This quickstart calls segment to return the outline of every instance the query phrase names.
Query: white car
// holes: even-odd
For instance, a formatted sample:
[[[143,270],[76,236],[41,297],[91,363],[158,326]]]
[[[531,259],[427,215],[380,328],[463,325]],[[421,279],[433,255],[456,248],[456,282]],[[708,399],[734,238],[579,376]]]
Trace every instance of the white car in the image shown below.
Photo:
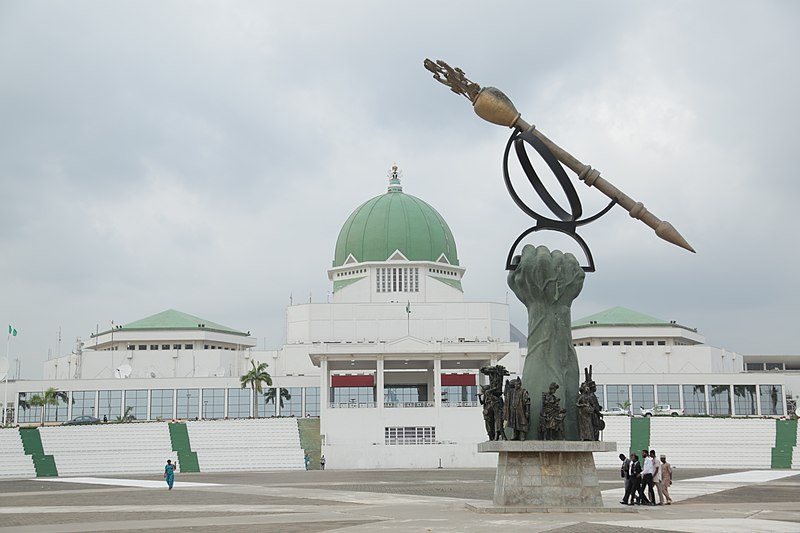
[[[610,407],[600,412],[604,416],[628,416],[629,412],[623,408],[617,407]]]
[[[660,404],[662,405],[657,405],[652,408],[645,409],[644,407],[640,407],[641,415],[645,417],[656,416],[682,416],[686,413],[684,409],[674,409],[668,404]]]

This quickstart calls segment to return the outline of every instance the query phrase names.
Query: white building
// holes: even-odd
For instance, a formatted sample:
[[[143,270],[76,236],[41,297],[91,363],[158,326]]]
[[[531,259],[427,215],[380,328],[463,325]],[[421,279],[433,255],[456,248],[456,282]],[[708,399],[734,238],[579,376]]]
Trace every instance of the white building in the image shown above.
[[[514,374],[520,370],[526,353],[524,337],[512,336],[508,304],[466,301],[462,284],[466,269],[459,262],[455,240],[446,222],[432,206],[402,191],[397,169],[393,166],[387,193],[372,198],[354,210],[341,228],[328,276],[334,286],[332,302],[291,305],[287,310],[287,344],[274,351],[255,351],[255,339],[247,333],[171,309],[91,336],[75,353],[47,361],[42,381],[15,381],[8,384],[16,404],[12,416],[17,423],[37,423],[41,412],[24,406],[32,395],[53,386],[66,394],[58,407],[47,410],[47,421],[58,422],[86,414],[115,420],[127,410],[138,420],[288,416],[319,416],[324,455],[337,468],[420,467],[493,465],[494,455],[476,453],[476,443],[486,439],[477,393],[480,367],[501,363]],[[697,415],[782,416],[787,413],[786,397],[800,395],[800,383],[791,370],[800,367],[798,355],[765,360],[708,346],[697,330],[618,307],[573,322],[573,336],[581,366],[592,365],[602,405],[647,406],[665,402]],[[255,413],[250,389],[241,389],[239,379],[256,362],[267,362],[274,388],[259,396]]]

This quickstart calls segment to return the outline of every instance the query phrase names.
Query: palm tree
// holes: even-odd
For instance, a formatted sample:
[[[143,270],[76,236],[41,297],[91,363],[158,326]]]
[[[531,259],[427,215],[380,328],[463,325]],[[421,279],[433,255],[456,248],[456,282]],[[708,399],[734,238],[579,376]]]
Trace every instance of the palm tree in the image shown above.
[[[44,392],[43,400],[44,400],[43,412],[42,425],[43,425],[46,418],[46,414],[47,406],[58,406],[59,396],[59,392],[57,388],[51,387]]]
[[[279,401],[281,410],[284,406],[284,400],[288,401],[292,399],[288,389],[280,387],[280,392]],[[276,388],[270,388],[266,394],[266,403],[274,403],[276,398]]]
[[[249,386],[253,389],[253,414],[256,419],[258,416],[258,397],[262,392],[262,382],[268,386],[272,386],[272,379],[270,375],[266,370],[269,365],[266,363],[259,363],[256,366],[256,362],[251,360],[252,369],[240,377],[241,388],[243,389]]]
[[[42,407],[41,425],[44,425],[44,411],[46,403],[44,397],[39,394],[34,394],[27,402],[28,406],[33,407]]]
[[[122,416],[118,416],[116,420],[117,423],[130,422],[135,418],[132,414],[134,407],[132,406],[126,406],[124,414]]]
[[[58,412],[60,403],[68,403],[69,399],[68,393],[64,391],[55,391],[56,403],[56,413],[55,418],[58,422]],[[72,402],[74,405],[74,400]]]

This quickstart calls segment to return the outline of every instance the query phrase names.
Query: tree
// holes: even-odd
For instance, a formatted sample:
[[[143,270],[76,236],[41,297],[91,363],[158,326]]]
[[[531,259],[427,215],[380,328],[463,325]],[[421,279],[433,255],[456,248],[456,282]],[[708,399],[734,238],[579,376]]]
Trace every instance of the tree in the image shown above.
[[[60,395],[58,389],[53,387],[49,387],[44,393],[43,399],[44,401],[43,412],[42,424],[43,426],[46,419],[47,406],[58,406],[59,399]],[[61,394],[66,394],[62,392]]]
[[[249,386],[253,389],[253,411],[254,417],[258,418],[258,396],[263,392],[262,383],[272,387],[272,379],[270,375],[266,370],[269,365],[266,363],[259,363],[256,366],[256,362],[251,360],[252,369],[240,377],[241,388],[243,389]]]
[[[284,400],[288,401],[292,399],[288,389],[280,387],[280,392],[279,401],[281,410],[284,406]],[[266,394],[266,403],[274,403],[276,398],[276,388],[270,388]]]
[[[116,418],[116,423],[130,422],[136,418],[131,414],[134,408],[133,406],[126,406],[125,411],[123,415]]]
[[[67,392],[63,391],[56,391],[55,394],[56,402],[55,407],[56,405],[56,421],[58,421],[58,412],[60,403],[65,403],[65,404],[69,402],[69,396]],[[74,405],[74,400],[72,402]]]
[[[44,410],[46,405],[45,400],[43,396],[39,394],[34,394],[27,402],[29,407],[42,407],[42,413],[41,424],[44,425]]]

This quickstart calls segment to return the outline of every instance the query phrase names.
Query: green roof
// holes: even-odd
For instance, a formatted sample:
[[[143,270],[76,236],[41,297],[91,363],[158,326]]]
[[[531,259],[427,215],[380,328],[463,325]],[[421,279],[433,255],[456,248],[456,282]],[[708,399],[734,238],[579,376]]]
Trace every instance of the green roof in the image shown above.
[[[653,326],[674,325],[669,322],[635,311],[622,307],[617,306],[577,320],[572,322],[572,328],[591,326]]]
[[[202,329],[247,336],[248,334],[207,320],[172,309],[123,325],[118,329],[125,330],[171,330]]]
[[[358,262],[377,261],[386,261],[397,249],[410,261],[437,261],[443,254],[451,265],[458,265],[456,244],[451,231],[444,219],[434,208],[419,198],[403,193],[398,176],[394,175],[390,181],[388,192],[373,198],[362,204],[348,217],[340,231],[335,248],[334,267],[342,266],[351,254]]]

